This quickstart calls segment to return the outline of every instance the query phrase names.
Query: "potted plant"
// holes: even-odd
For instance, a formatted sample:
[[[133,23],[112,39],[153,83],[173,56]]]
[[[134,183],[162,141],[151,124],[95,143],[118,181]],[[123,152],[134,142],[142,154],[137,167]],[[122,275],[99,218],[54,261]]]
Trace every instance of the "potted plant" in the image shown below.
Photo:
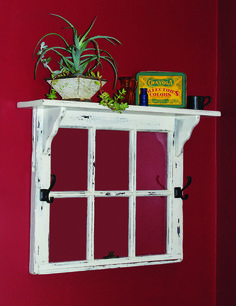
[[[37,55],[37,60],[35,64],[34,76],[36,79],[37,70],[39,63],[42,63],[45,68],[49,70],[51,74],[51,78],[46,80],[63,99],[84,100],[91,100],[91,98],[106,82],[106,80],[101,80],[97,83],[97,77],[91,76],[93,71],[99,66],[102,67],[102,62],[107,62],[112,67],[114,74],[114,88],[117,80],[117,64],[111,54],[99,48],[98,40],[105,40],[114,45],[120,45],[120,41],[113,37],[109,36],[100,35],[89,37],[88,36],[96,20],[95,18],[92,23],[83,35],[79,34],[76,28],[67,20],[63,17],[55,14],[50,14],[63,20],[72,31],[72,38],[73,44],[71,44],[61,35],[57,33],[49,33],[43,36],[38,42],[34,51],[34,55]],[[63,45],[49,46],[43,41],[52,36],[59,37]],[[52,57],[59,66],[57,70],[53,70]]]

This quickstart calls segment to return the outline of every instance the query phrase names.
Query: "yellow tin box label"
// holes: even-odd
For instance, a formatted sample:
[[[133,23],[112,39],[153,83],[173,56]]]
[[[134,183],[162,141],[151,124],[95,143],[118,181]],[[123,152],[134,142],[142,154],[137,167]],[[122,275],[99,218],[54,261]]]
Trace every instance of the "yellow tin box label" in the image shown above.
[[[176,72],[139,72],[136,76],[138,83],[138,87],[136,93],[136,104],[139,104],[139,96],[141,88],[147,88],[148,98],[148,105],[151,106],[181,107],[186,107],[186,76],[184,73]]]

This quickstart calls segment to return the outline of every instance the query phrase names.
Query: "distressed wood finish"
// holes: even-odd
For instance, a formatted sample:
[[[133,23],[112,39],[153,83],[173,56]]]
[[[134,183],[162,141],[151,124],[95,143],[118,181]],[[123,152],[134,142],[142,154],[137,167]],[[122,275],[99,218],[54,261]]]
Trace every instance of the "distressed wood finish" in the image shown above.
[[[64,101],[38,100],[34,101],[17,103],[19,108],[33,108],[33,135],[31,207],[30,254],[30,274],[45,274],[124,267],[180,262],[183,257],[183,223],[182,200],[174,198],[174,187],[183,185],[183,146],[190,137],[193,129],[199,122],[201,116],[220,116],[220,112],[208,111],[198,111],[182,109],[175,109],[131,106],[122,114],[115,113],[108,109],[95,103]],[[69,262],[49,263],[49,222],[50,204],[40,201],[40,189],[46,189],[50,186],[51,152],[51,143],[59,128],[69,128],[88,129],[88,175],[87,190],[81,191],[51,191],[50,196],[56,198],[87,198],[87,243],[86,260]],[[124,258],[106,259],[94,259],[94,243],[95,197],[129,197],[128,252],[128,256]],[[101,191],[95,189],[95,161],[96,129],[113,130],[124,130],[129,131],[129,190],[111,191],[113,190]],[[136,256],[135,252],[136,214],[136,198],[145,196],[167,197],[167,221],[166,254],[142,256]],[[137,134],[140,131],[163,132],[168,134],[167,143],[167,190],[136,190],[136,150]]]

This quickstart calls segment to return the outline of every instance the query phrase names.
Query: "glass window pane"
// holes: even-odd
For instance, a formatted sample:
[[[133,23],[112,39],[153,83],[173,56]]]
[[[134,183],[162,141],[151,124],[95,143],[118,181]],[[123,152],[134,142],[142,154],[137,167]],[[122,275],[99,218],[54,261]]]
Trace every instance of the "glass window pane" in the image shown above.
[[[136,256],[147,255],[166,254],[166,235],[167,231],[166,229],[167,225],[166,208],[167,197],[138,197],[136,201]]]
[[[53,189],[55,191],[80,190],[87,190],[87,164],[88,142],[88,130],[84,129],[59,129],[58,133],[54,138],[52,143],[51,166],[51,173],[56,175],[56,183]]]
[[[101,259],[105,257],[109,257],[113,255],[121,257],[128,257],[128,198],[120,198],[110,197],[108,198],[96,198],[95,203],[95,259]]]
[[[50,221],[49,254],[49,261],[52,262],[68,261],[77,260],[86,260],[86,237],[87,215],[87,198],[79,198],[77,199],[55,199],[53,203],[50,207]]]
[[[98,130],[96,133],[96,165],[95,186],[96,190],[128,190],[129,170],[129,132],[123,131],[110,131]]]
[[[167,181],[167,133],[147,132],[138,132],[137,135],[137,190],[159,190],[166,189]]]

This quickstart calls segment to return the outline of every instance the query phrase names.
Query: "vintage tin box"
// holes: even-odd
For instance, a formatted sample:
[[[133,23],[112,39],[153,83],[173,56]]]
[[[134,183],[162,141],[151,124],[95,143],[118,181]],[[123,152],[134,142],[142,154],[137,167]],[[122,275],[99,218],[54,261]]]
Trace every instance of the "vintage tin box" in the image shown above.
[[[147,88],[148,96],[148,105],[151,106],[174,107],[179,108],[186,108],[186,75],[181,72],[168,72],[150,71],[148,72],[141,72],[137,73],[136,78],[138,82],[138,86],[136,92],[136,104],[139,105],[139,97],[141,88]]]

